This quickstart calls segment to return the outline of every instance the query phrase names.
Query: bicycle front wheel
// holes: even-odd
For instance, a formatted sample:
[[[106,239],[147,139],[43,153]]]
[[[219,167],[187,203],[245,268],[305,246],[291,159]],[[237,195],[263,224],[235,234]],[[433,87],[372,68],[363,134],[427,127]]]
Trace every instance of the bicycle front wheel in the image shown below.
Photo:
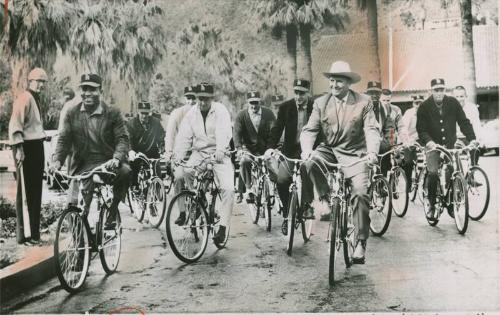
[[[127,198],[129,206],[131,212],[137,219],[140,223],[144,219],[146,206],[145,208],[146,202],[144,196],[140,191],[131,187],[130,187],[127,193]]]
[[[404,217],[407,211],[408,207],[409,195],[407,183],[407,179],[404,170],[400,167],[396,167],[393,172],[390,178],[390,186],[392,190],[392,207],[395,214],[399,217]]]
[[[151,182],[148,190],[147,201],[147,207],[149,219],[149,223],[155,228],[158,228],[162,222],[165,214],[166,206],[166,193],[163,182],[159,177],[154,177]]]
[[[183,262],[190,263],[197,261],[203,254],[208,244],[209,232],[209,227],[208,216],[205,210],[199,202],[195,193],[191,191],[183,191],[172,199],[167,210],[166,225],[167,238],[170,246],[175,256]],[[183,218],[182,212],[185,213],[183,222],[179,219]]]
[[[120,214],[118,208],[116,214],[115,227],[107,229],[105,225],[106,220],[109,215],[109,209],[107,206],[103,206],[100,211],[97,235],[99,255],[102,266],[104,270],[107,274],[113,274],[116,270],[120,259],[121,251],[121,241],[122,227]]]
[[[469,216],[471,219],[476,221],[481,219],[485,215],[489,205],[490,197],[490,186],[489,181],[487,175],[483,169],[478,166],[471,167],[466,175],[467,186],[469,206]]]
[[[67,209],[62,213],[57,226],[54,247],[55,269],[59,280],[63,288],[67,291],[71,293],[77,292],[84,284],[90,264],[90,248],[89,235],[83,219],[80,215],[78,209]]]
[[[336,259],[340,250],[341,244],[341,239],[340,216],[339,218],[340,210],[340,198],[335,198],[332,203],[331,208],[330,234],[329,238],[330,242],[329,254],[329,285],[333,287],[335,278],[334,276],[335,270]]]
[[[290,196],[290,200],[289,204],[287,226],[288,234],[288,238],[287,255],[291,256],[293,247],[295,229],[296,221],[296,217],[299,205],[297,192],[294,188],[291,193]]]
[[[387,180],[382,177],[377,177],[372,183],[369,188],[370,204],[370,208],[369,212],[370,218],[370,229],[375,236],[382,236],[388,229],[391,218],[392,211],[391,200],[391,190]]]
[[[465,180],[461,174],[457,174],[453,179],[452,186],[453,199],[452,201],[454,217],[455,222],[457,229],[460,234],[464,234],[466,231],[468,226],[469,212],[468,196],[467,191]]]

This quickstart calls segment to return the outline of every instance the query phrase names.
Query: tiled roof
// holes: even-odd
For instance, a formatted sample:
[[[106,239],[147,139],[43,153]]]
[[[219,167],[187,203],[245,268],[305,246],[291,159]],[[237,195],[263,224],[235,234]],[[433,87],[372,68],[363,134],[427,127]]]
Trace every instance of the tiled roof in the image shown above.
[[[473,27],[474,55],[476,71],[476,83],[477,87],[483,87],[498,86],[499,80],[499,66],[498,62],[499,56],[498,43],[499,39],[498,30],[498,26],[494,25],[479,25]]]
[[[353,85],[353,89],[360,92],[364,91],[368,81],[379,80],[375,63],[375,56],[373,47],[370,47],[369,33],[360,33],[358,34],[350,34],[323,36],[313,48],[313,63],[312,67],[313,73],[313,89],[315,94],[324,92],[329,89],[327,79],[323,76],[323,72],[327,72],[334,61],[343,60],[350,64],[352,71],[356,72],[361,75],[362,79],[359,83]]]
[[[448,87],[461,84],[464,76],[461,30],[460,28],[448,28],[446,29],[441,29],[421,31],[409,31],[393,32],[392,40],[393,44],[393,84],[392,89],[402,91],[425,90],[430,88],[430,81],[434,78],[444,78]],[[389,34],[379,34],[379,51],[381,63],[382,85],[389,87]]]

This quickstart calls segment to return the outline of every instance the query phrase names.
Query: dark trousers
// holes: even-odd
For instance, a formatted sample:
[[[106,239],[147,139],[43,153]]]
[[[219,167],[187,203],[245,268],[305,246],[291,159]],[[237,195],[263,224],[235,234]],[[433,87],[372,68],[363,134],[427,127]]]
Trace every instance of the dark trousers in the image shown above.
[[[436,151],[426,153],[426,158],[428,177],[428,193],[429,203],[434,206],[435,203],[436,195],[438,184],[438,174],[441,158],[440,152]],[[445,180],[447,184],[451,177],[452,170],[449,165],[445,170]],[[444,182],[440,184],[445,184]],[[446,192],[442,192],[443,194]]]
[[[17,184],[16,207],[17,221],[16,234],[18,243],[22,243],[28,240],[24,235],[23,204],[23,189],[25,189],[26,198],[30,224],[31,239],[36,240],[40,240],[40,220],[43,180],[44,162],[44,157],[43,140],[28,140],[22,144],[25,156],[22,166],[24,178],[24,183],[22,182],[20,173],[22,168],[17,168],[16,172]],[[14,161],[17,150],[17,147],[13,147]]]
[[[267,161],[267,165],[269,172],[270,177],[272,181],[276,182],[279,196],[282,203],[283,209],[283,217],[287,217],[288,213],[288,205],[290,196],[289,187],[292,182],[293,168],[294,167],[293,163],[287,161],[280,158],[278,159],[270,159]]]
[[[416,162],[417,158],[416,148],[414,147],[407,147],[403,149],[404,161],[402,167],[405,173],[407,180],[407,187],[408,191],[410,190],[412,181],[412,176],[413,168]],[[415,176],[417,175],[416,173]]]

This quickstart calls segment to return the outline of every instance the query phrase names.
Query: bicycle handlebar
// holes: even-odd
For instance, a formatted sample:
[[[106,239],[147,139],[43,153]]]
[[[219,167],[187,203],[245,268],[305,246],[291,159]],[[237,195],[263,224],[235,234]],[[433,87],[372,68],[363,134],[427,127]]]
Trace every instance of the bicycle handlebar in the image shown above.
[[[72,175],[64,174],[62,171],[58,170],[54,170],[53,172],[69,179],[82,180],[87,179],[94,175],[95,174],[103,174],[116,176],[116,173],[110,172],[105,168],[104,164],[102,164],[89,171],[83,173],[79,175]]]

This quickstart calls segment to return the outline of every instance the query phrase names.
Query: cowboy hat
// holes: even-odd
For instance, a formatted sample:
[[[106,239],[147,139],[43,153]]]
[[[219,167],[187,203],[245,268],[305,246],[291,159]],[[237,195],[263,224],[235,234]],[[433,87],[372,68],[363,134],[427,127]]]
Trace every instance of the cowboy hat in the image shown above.
[[[351,71],[350,65],[347,62],[343,61],[335,61],[337,62],[333,62],[330,68],[329,72],[324,72],[323,74],[328,78],[332,76],[339,76],[346,77],[350,79],[351,83],[356,83],[360,81],[361,79],[360,75],[356,73]]]

